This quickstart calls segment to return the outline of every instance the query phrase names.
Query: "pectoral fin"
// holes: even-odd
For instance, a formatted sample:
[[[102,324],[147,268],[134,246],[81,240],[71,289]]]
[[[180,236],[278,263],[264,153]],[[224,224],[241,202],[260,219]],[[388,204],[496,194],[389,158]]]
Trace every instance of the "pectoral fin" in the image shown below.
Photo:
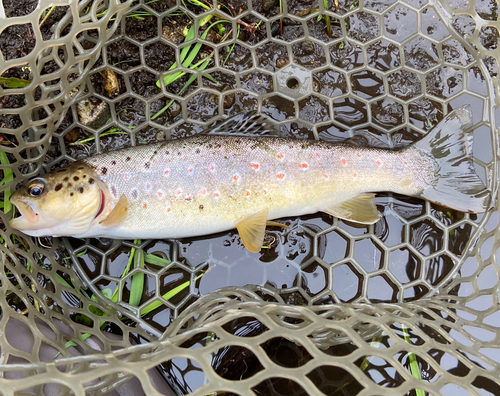
[[[378,211],[375,204],[374,198],[375,194],[363,194],[335,206],[325,209],[324,212],[339,218],[358,223],[367,224],[372,224],[376,222],[380,219]]]
[[[113,227],[118,225],[122,223],[128,213],[129,207],[128,201],[125,195],[122,195],[117,203],[109,215],[98,224],[108,227]]]
[[[252,253],[258,253],[262,247],[265,234],[266,222],[267,220],[268,210],[267,208],[255,213],[236,224],[237,229],[244,246]]]

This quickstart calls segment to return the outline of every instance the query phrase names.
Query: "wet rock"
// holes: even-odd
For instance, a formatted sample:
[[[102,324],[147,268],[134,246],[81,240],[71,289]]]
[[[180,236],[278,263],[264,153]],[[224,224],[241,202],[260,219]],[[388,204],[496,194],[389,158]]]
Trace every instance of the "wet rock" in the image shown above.
[[[79,120],[82,124],[91,128],[96,129],[100,128],[103,125],[111,118],[109,107],[107,103],[101,101],[91,100],[91,98],[86,98],[77,103],[76,108]]]

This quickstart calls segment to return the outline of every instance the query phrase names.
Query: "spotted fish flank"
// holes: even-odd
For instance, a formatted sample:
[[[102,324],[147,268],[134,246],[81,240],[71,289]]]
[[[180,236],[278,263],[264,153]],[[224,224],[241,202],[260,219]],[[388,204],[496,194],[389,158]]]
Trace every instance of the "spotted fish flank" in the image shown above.
[[[245,114],[226,121],[209,133],[156,144],[128,148],[90,157],[27,183],[10,198],[22,214],[11,222],[11,226],[33,236],[66,235],[81,237],[102,236],[120,238],[176,238],[204,235],[237,228],[246,247],[254,253],[261,248],[266,224],[273,219],[322,211],[347,220],[369,224],[380,219],[373,198],[375,192],[388,191],[424,198],[461,211],[477,213],[487,210],[490,195],[474,171],[471,159],[471,139],[468,132],[471,116],[469,109],[464,107],[454,111],[420,141],[406,149],[393,150],[317,141],[307,141],[266,136],[241,136],[247,127],[252,131],[261,134],[272,129],[267,121]]]

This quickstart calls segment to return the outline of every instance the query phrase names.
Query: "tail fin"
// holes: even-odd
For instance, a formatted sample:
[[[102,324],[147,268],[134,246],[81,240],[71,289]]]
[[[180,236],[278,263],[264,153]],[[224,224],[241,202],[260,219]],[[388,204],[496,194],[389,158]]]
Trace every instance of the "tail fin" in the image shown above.
[[[456,109],[449,114],[433,129],[422,139],[412,146],[431,154],[435,159],[437,166],[435,181],[432,186],[426,189],[420,196],[432,202],[464,212],[477,213],[485,212],[489,206],[490,194],[486,187],[475,171],[472,159],[472,115],[470,106],[466,105]]]

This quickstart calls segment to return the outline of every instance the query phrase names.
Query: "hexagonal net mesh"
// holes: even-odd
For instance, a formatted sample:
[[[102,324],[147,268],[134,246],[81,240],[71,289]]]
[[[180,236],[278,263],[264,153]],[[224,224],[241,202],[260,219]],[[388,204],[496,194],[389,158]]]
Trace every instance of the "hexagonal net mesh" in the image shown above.
[[[1,166],[0,197],[5,213],[1,213],[0,276],[0,395],[35,394],[81,395],[131,392],[147,394],[249,395],[284,394],[403,395],[500,394],[499,285],[499,213],[496,207],[483,215],[462,214],[422,201],[387,193],[376,198],[383,219],[373,226],[360,226],[321,214],[285,219],[290,230],[268,231],[261,254],[247,254],[235,232],[186,240],[128,241],[29,238],[8,227],[10,192],[20,181],[94,153],[194,134],[219,119],[254,108],[280,126],[282,137],[339,141],[368,132],[393,148],[406,146],[423,136],[452,109],[469,103],[473,110],[475,167],[496,200],[498,185],[499,55],[498,6],[496,0],[433,2],[424,0],[338,1],[157,1],[4,1],[1,7],[0,122]],[[139,278],[140,294],[132,290]]]

